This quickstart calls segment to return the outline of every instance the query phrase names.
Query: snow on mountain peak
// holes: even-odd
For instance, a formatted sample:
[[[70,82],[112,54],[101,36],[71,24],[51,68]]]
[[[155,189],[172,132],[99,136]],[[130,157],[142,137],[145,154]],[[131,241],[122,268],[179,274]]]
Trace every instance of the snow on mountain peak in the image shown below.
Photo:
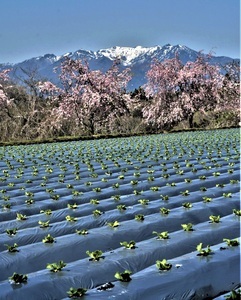
[[[112,60],[116,59],[120,59],[122,61],[123,65],[130,65],[135,59],[148,53],[152,53],[156,51],[161,46],[151,47],[144,47],[140,46],[132,47],[124,47],[117,46],[109,48],[105,49],[102,49],[96,52],[97,55],[101,55],[106,57]]]

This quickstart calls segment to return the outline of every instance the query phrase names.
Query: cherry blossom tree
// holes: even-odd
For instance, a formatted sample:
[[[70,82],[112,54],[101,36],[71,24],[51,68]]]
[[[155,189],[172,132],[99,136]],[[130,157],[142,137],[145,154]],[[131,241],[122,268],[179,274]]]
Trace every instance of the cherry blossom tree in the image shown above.
[[[6,70],[4,70],[0,72],[0,107],[2,108],[9,104],[10,100],[6,93],[4,84],[9,81],[9,79],[8,74],[10,70],[8,69]]]
[[[62,87],[58,88],[48,81],[40,85],[40,90],[46,94],[57,103],[57,107],[53,111],[52,119],[55,126],[61,127],[62,121],[70,119],[75,122],[76,127],[82,127],[87,133],[94,134],[100,129],[106,128],[110,130],[115,119],[121,116],[128,114],[129,110],[130,95],[126,93],[126,88],[127,84],[131,78],[129,69],[120,72],[117,60],[108,71],[104,73],[99,70],[90,70],[88,63],[80,60],[72,60],[68,58],[62,65],[60,77]]]
[[[239,97],[235,97],[231,99],[223,99],[221,91],[225,80],[225,76],[221,74],[220,69],[217,65],[212,65],[208,62],[212,55],[202,55],[200,52],[197,58],[194,62],[187,62],[184,66],[181,62],[177,55],[174,59],[165,60],[165,62],[155,61],[147,73],[147,77],[148,81],[145,87],[146,93],[153,98],[152,104],[143,109],[143,116],[146,122],[151,124],[160,128],[164,126],[171,126],[182,120],[188,119],[190,127],[193,127],[193,119],[194,113],[198,111],[205,113],[208,111],[223,110],[232,107],[236,109],[239,102]],[[226,86],[226,90],[232,90],[234,86],[231,80]]]

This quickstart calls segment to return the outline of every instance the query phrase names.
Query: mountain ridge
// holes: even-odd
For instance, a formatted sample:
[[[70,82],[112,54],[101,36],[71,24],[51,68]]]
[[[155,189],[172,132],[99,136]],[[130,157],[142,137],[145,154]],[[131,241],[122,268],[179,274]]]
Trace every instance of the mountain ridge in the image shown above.
[[[144,46],[129,47],[115,46],[110,48],[102,49],[96,51],[81,49],[74,52],[70,52],[57,56],[54,54],[47,54],[40,56],[31,58],[15,64],[0,64],[0,70],[2,69],[11,68],[10,77],[13,80],[19,82],[25,78],[31,73],[35,75],[39,80],[44,79],[51,81],[56,84],[59,84],[58,72],[54,72],[54,69],[58,68],[66,57],[76,60],[76,59],[80,59],[88,61],[90,68],[94,70],[98,69],[104,72],[108,70],[115,59],[119,59],[121,70],[127,67],[131,69],[133,77],[127,89],[132,90],[146,83],[145,75],[154,59],[157,59],[161,61],[172,58],[177,54],[184,65],[188,61],[194,61],[200,53],[200,51],[193,50],[184,45],[175,45],[167,44],[163,46],[143,47]],[[210,62],[212,64],[216,64],[223,66],[234,61],[238,61],[240,60],[224,56],[212,56]]]

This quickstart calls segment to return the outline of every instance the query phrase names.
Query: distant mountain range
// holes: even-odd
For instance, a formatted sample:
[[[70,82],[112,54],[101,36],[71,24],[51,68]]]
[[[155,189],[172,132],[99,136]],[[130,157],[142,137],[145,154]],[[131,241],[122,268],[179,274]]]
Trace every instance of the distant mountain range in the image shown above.
[[[59,83],[58,73],[54,72],[54,69],[59,67],[66,57],[76,60],[79,59],[88,61],[90,68],[94,70],[97,69],[103,71],[108,70],[113,63],[113,60],[117,58],[121,61],[121,68],[129,67],[132,72],[133,78],[129,84],[128,89],[133,90],[146,83],[145,75],[154,59],[162,60],[173,58],[177,52],[180,59],[184,64],[188,61],[194,61],[199,54],[199,52],[182,45],[174,45],[167,44],[163,46],[147,47],[138,46],[133,48],[131,47],[118,47],[120,46],[94,51],[84,50],[82,49],[59,56],[52,54],[47,54],[43,56],[32,58],[16,64],[0,64],[0,69],[12,68],[11,69],[10,77],[21,84],[21,78],[24,79],[29,72],[36,75],[38,79],[45,79],[57,84]],[[233,61],[240,61],[238,59],[222,56],[213,56],[210,61],[211,64],[216,64],[223,66]]]

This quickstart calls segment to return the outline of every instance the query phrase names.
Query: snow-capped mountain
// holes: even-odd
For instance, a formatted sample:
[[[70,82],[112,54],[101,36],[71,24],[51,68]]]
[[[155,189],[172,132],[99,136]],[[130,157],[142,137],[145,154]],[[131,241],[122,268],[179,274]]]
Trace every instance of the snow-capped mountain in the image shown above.
[[[13,65],[0,64],[0,69],[11,68],[12,70],[10,74],[11,78],[20,82],[22,78],[26,78],[27,74],[31,74],[40,79],[46,79],[58,84],[59,81],[58,74],[53,70],[59,67],[66,57],[73,59],[87,60],[91,69],[98,69],[104,71],[108,70],[112,64],[114,59],[118,59],[121,63],[122,68],[130,67],[133,75],[133,78],[128,87],[130,91],[143,85],[146,81],[145,75],[151,64],[154,58],[161,61],[175,57],[176,52],[184,64],[188,61],[194,61],[199,54],[199,52],[182,45],[177,45],[173,46],[169,44],[163,46],[147,47],[138,46],[136,47],[124,47],[116,46],[111,48],[103,49],[96,51],[86,50],[82,49],[59,56],[52,54],[47,54],[43,56],[32,58]],[[222,57],[213,56],[210,63],[214,64],[218,64],[222,66],[233,61],[233,58],[221,56]]]

